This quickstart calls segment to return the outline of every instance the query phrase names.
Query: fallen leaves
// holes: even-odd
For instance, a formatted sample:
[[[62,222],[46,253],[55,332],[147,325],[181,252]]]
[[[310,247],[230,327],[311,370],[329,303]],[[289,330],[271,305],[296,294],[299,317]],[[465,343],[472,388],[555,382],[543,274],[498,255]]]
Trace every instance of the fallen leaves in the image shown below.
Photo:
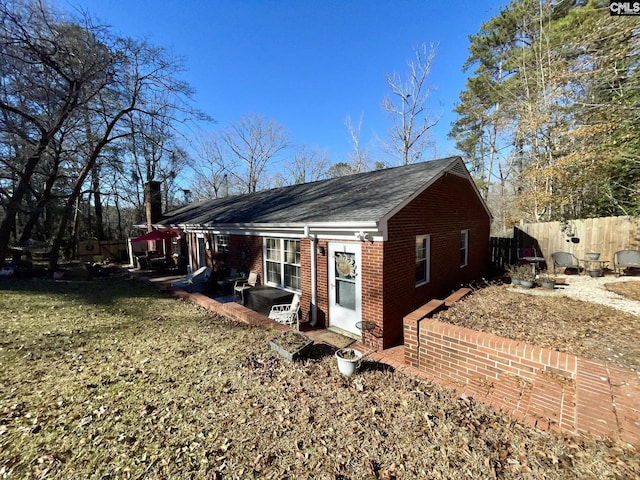
[[[632,476],[640,472],[637,452],[623,444],[578,437],[569,439],[525,427],[466,396],[460,396],[432,384],[365,362],[359,375],[346,379],[338,373],[334,357],[319,348],[311,351],[308,360],[292,363],[281,360],[267,345],[272,333],[228,322],[190,304],[166,298],[133,285],[120,286],[105,283],[85,293],[90,300],[81,310],[88,314],[85,320],[52,324],[36,315],[22,317],[20,322],[0,318],[0,327],[5,334],[0,355],[0,373],[5,395],[0,398],[0,461],[2,476],[22,478],[174,478],[215,479],[275,478],[361,479],[534,477],[539,478]],[[2,291],[0,307],[34,301],[28,312],[36,312],[46,296],[63,318],[67,309],[57,295],[33,291],[22,296]],[[75,312],[82,295],[78,289],[70,307]]]
[[[439,320],[508,338],[519,340],[531,345],[553,349],[585,358],[615,363],[635,371],[640,371],[640,317],[602,305],[583,302],[566,297],[521,295],[512,291],[512,287],[505,285],[493,285],[476,291],[472,295],[433,316]],[[640,282],[614,283],[630,295],[637,293],[640,298]]]

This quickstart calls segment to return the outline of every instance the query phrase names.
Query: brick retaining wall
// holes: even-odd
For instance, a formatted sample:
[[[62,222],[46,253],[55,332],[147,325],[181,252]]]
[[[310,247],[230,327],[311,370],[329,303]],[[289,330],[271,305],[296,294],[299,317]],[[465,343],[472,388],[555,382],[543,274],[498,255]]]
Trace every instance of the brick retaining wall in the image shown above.
[[[419,370],[420,374],[478,399],[512,415],[528,424],[540,428],[566,432],[616,436],[636,445],[640,444],[640,412],[637,402],[640,392],[640,376],[617,365],[583,358],[549,349],[529,345],[523,342],[438,321],[428,317],[443,305],[441,300],[430,302],[404,318],[404,363]]]
[[[524,343],[446,323],[429,318],[420,320],[418,334],[419,352],[417,352],[418,368],[438,378],[446,377],[463,381],[470,377],[481,377],[486,380],[498,379],[502,374],[510,374],[519,376],[529,380],[535,380],[540,375],[545,373],[559,376],[567,380],[575,379],[577,372],[577,356],[544,348],[531,346]]]

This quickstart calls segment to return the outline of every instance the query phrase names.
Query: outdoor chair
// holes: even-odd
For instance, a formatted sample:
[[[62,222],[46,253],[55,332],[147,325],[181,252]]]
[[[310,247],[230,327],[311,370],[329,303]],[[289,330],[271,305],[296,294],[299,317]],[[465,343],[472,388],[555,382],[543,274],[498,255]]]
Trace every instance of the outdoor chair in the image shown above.
[[[193,272],[186,275],[184,279],[172,283],[171,286],[180,288],[190,293],[202,291],[208,284],[212,269],[209,267],[203,266]]]
[[[249,275],[248,279],[240,280],[236,281],[234,287],[234,294],[241,297],[242,302],[244,305],[244,291],[251,288],[256,286],[257,282],[257,273],[253,270]]]
[[[217,287],[224,296],[233,294],[232,290],[238,277],[237,268],[228,269],[224,266],[220,266],[216,281]]]
[[[518,261],[518,265],[526,265],[532,263],[528,260],[525,260],[525,257],[537,257],[537,253],[535,248],[531,247],[528,247],[524,248],[519,248],[517,251]]]
[[[622,250],[614,253],[613,262],[614,271],[617,276],[624,274],[626,269],[640,269],[640,250]]]
[[[575,270],[579,275],[580,271],[579,260],[573,254],[566,252],[556,252],[551,254],[552,259],[553,263],[553,272],[555,275],[557,267],[561,267],[565,268],[565,272],[568,270]]]
[[[290,325],[296,324],[296,330],[299,330],[298,317],[298,313],[300,305],[300,294],[295,294],[290,304],[272,305],[268,318],[285,325]]]

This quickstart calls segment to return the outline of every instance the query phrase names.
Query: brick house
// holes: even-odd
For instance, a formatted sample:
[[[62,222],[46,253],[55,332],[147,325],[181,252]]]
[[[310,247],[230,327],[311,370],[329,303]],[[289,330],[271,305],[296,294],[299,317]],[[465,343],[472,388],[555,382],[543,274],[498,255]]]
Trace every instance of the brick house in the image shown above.
[[[367,336],[381,349],[402,342],[404,316],[432,298],[441,298],[460,285],[482,278],[488,265],[490,225],[490,214],[460,156],[241,195],[193,203],[165,214],[155,226],[159,228],[180,228],[187,245],[188,261],[193,269],[221,261],[241,272],[257,271],[261,284],[301,294],[303,320],[359,338],[362,333],[355,324],[365,320],[376,326]]]

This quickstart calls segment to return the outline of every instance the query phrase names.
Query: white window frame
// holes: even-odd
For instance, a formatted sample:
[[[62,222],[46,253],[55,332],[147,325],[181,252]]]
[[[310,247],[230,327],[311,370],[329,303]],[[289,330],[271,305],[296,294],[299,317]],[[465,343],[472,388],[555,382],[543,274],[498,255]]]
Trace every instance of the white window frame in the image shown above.
[[[228,253],[229,249],[229,236],[221,234],[214,235],[215,247],[215,251],[220,254],[224,253]]]
[[[460,268],[466,267],[468,265],[469,247],[469,230],[461,230],[460,245],[461,254],[460,258],[461,262],[460,264]]]
[[[290,285],[286,285],[286,267],[291,266],[297,269],[297,278],[299,279],[300,287],[302,282],[301,275],[302,270],[300,257],[301,253],[300,249],[301,243],[299,239],[272,237],[265,237],[263,244],[264,272],[265,284],[297,292],[301,292],[301,288],[296,288]],[[297,250],[298,263],[287,261],[285,249],[285,242],[296,242],[298,246]],[[269,281],[268,267],[268,263],[275,263],[279,264],[279,268],[280,278],[278,282]],[[268,242],[271,240],[276,242],[276,248],[279,252],[279,260],[272,260],[268,258]]]
[[[416,247],[420,241],[424,246],[424,257],[418,257],[419,253],[416,248],[416,268],[415,272],[417,272],[417,264],[420,262],[424,262],[424,278],[420,279],[416,279],[415,287],[417,287],[428,284],[430,281],[430,235],[417,235],[415,243]]]

